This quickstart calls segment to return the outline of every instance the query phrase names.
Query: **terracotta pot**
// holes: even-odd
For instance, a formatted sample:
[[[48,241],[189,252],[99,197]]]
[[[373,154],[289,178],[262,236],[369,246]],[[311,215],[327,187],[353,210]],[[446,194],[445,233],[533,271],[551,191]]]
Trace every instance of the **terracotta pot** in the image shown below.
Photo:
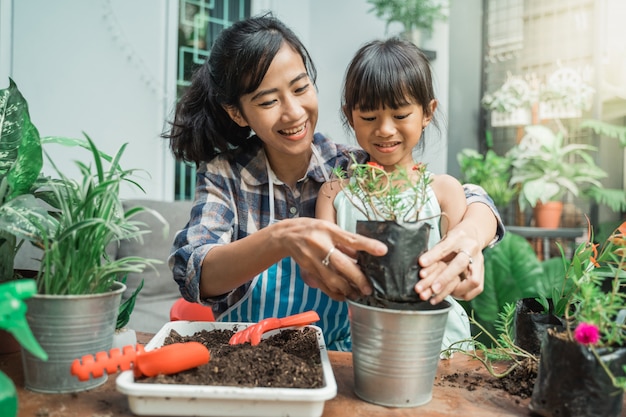
[[[563,202],[559,201],[551,201],[546,203],[542,203],[538,201],[534,209],[535,227],[549,228],[554,229],[559,228],[561,216],[563,211]]]

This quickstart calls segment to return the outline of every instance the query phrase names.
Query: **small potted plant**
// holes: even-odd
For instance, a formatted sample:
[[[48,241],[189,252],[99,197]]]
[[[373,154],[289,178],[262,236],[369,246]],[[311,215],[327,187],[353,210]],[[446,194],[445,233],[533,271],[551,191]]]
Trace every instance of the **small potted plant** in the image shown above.
[[[589,110],[592,104],[592,98],[594,93],[594,89],[584,81],[580,74],[571,68],[566,67],[558,69],[552,73],[540,90],[538,112],[539,119],[544,120],[549,119],[576,118],[581,116],[583,111]]]
[[[484,95],[481,101],[482,106],[491,112],[491,124],[494,127],[509,126],[523,126],[531,123],[532,118],[531,109],[536,100],[536,94],[528,83],[523,78],[509,74],[504,84],[497,90]]]
[[[368,12],[374,12],[377,17],[384,19],[387,23],[387,27],[394,22],[400,23],[403,27],[403,35],[418,46],[421,47],[422,33],[429,39],[432,35],[435,23],[439,21],[444,21],[447,19],[446,6],[445,2],[434,0],[367,0],[373,6]]]
[[[126,145],[122,146],[106,171],[100,153],[91,139],[86,137],[92,149],[93,166],[76,161],[81,173],[81,179],[77,181],[69,178],[57,169],[58,179],[49,180],[47,188],[59,208],[50,212],[50,221],[45,228],[39,228],[36,236],[30,237],[34,244],[42,249],[41,265],[36,277],[39,292],[28,300],[28,320],[33,332],[52,359],[48,362],[43,362],[24,351],[25,385],[31,390],[43,392],[67,392],[80,391],[98,386],[106,381],[106,375],[84,382],[65,374],[73,359],[111,348],[122,294],[126,288],[122,281],[127,273],[139,273],[147,266],[160,261],[134,256],[111,260],[107,252],[108,247],[126,239],[140,239],[147,231],[141,228],[141,223],[132,219],[135,215],[148,209],[138,206],[125,211],[119,193],[121,184],[127,182],[137,185],[130,177],[134,170],[121,170],[119,162]]]
[[[594,243],[592,231],[589,230],[589,240],[578,247],[571,261],[565,263],[565,277],[563,287],[567,289],[563,296],[565,329],[561,331],[549,330],[541,350],[538,373],[529,409],[543,416],[576,416],[599,415],[610,417],[621,415],[623,392],[626,387],[626,374],[624,370],[626,363],[626,294],[622,291],[626,284],[626,221],[602,242]]]
[[[493,343],[490,347],[475,340],[476,352],[467,351],[451,347],[450,351],[469,355],[483,363],[492,375],[502,378],[522,367],[537,367],[537,373],[529,407],[534,414],[546,417],[567,416],[580,417],[594,415],[613,417],[621,415],[623,403],[623,393],[626,388],[626,294],[622,291],[626,284],[626,221],[601,242],[594,242],[591,226],[588,233],[591,238],[579,246],[570,260],[562,256],[563,269],[553,293],[551,309],[544,295],[535,299],[544,309],[537,309],[538,313],[550,315],[555,318],[542,336],[539,353],[521,347],[514,335],[516,331],[514,323],[517,312],[515,304],[507,304],[497,323],[498,336],[493,336],[486,328],[475,322],[482,334],[486,334]],[[495,365],[503,362],[509,365],[497,372]]]
[[[593,187],[602,187],[600,179],[606,177],[607,173],[596,164],[590,152],[596,150],[595,146],[574,143],[570,144],[564,144],[564,136],[562,132],[555,133],[548,127],[541,125],[530,125],[525,128],[526,133],[519,143],[508,152],[507,156],[511,158],[513,169],[510,183],[511,187],[519,187],[519,195],[518,202],[522,211],[528,206],[535,208],[535,218],[538,227],[547,227],[554,228],[558,227],[561,214],[564,196],[568,193],[578,197],[587,189]],[[549,203],[548,208],[555,206],[555,221],[544,223],[538,218],[542,214],[537,207],[545,207]]]
[[[133,256],[112,260],[107,253],[108,247],[127,239],[140,239],[148,231],[142,228],[142,223],[132,219],[136,214],[146,211],[162,219],[158,212],[139,206],[125,211],[120,194],[120,186],[125,183],[141,188],[132,178],[133,170],[123,170],[119,164],[126,145],[112,158],[99,151],[89,136],[82,142],[66,139],[68,143],[84,143],[90,151],[92,164],[77,161],[80,180],[69,178],[50,161],[58,176],[54,178],[41,175],[41,139],[28,114],[28,105],[12,81],[9,89],[2,91],[0,96],[4,102],[0,142],[10,150],[0,173],[1,186],[0,231],[13,239],[0,240],[0,244],[9,242],[7,253],[12,265],[17,239],[29,241],[42,250],[39,269],[36,274],[37,293],[27,300],[28,310],[26,317],[35,337],[49,356],[47,363],[23,349],[26,388],[42,392],[74,392],[92,388],[105,382],[106,376],[96,377],[86,382],[78,381],[68,373],[72,360],[80,356],[110,349],[124,285],[125,275],[130,272],[141,272],[147,266],[160,261]]]
[[[418,220],[423,206],[428,200],[427,188],[431,181],[426,171],[426,164],[417,163],[413,168],[414,178],[399,166],[394,172],[388,172],[376,162],[358,163],[354,160],[347,172],[340,168],[335,169],[334,174],[340,179],[339,185],[346,190],[346,195],[350,201],[369,221],[357,221],[357,233],[386,242],[390,250],[384,257],[372,256],[365,252],[359,253],[358,262],[374,288],[374,295],[380,303],[393,302],[420,302],[419,296],[413,288],[419,279],[419,265],[416,258],[428,249],[428,239],[432,225],[425,219]],[[414,201],[408,203],[398,196],[407,188],[413,189]]]
[[[348,199],[369,220],[357,220],[356,232],[383,242],[388,246],[387,255],[375,257],[363,252],[359,252],[357,262],[374,288],[374,295],[356,300],[348,300],[350,314],[355,383],[355,392],[361,399],[381,405],[397,407],[411,407],[426,403],[432,399],[432,389],[448,314],[453,305],[445,300],[436,305],[420,300],[414,289],[419,279],[419,267],[417,259],[421,253],[427,250],[432,221],[440,220],[439,216],[420,218],[424,206],[429,198],[428,189],[431,179],[425,164],[417,163],[410,173],[400,167],[389,173],[375,162],[361,163],[353,162],[346,171],[337,167],[335,174]],[[410,188],[413,202],[401,197],[401,193]]]

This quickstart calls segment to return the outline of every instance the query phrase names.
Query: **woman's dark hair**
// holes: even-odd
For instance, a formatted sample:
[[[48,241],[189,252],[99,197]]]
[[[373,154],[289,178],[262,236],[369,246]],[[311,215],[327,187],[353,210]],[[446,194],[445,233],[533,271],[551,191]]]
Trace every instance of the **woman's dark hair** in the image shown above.
[[[296,35],[282,22],[270,14],[266,14],[237,22],[222,31],[211,47],[208,59],[194,74],[190,85],[177,104],[174,118],[169,133],[163,133],[163,137],[170,140],[170,148],[177,159],[193,162],[197,165],[204,161],[209,161],[219,154],[231,155],[246,142],[251,133],[251,128],[238,126],[228,115],[222,106],[232,106],[240,110],[240,97],[255,91],[261,83],[272,61],[283,44],[289,44],[301,57],[310,78],[315,83],[316,71],[308,52]]]
[[[407,100],[411,100],[422,107],[425,115],[432,116],[429,104],[435,98],[429,61],[425,54],[411,42],[395,37],[385,40],[375,40],[366,44],[359,49],[350,63],[346,73],[342,97],[342,116],[344,124],[348,124],[351,111],[357,108],[363,111],[371,111],[382,107],[395,109],[408,104]],[[437,126],[436,122],[433,117],[433,123]]]

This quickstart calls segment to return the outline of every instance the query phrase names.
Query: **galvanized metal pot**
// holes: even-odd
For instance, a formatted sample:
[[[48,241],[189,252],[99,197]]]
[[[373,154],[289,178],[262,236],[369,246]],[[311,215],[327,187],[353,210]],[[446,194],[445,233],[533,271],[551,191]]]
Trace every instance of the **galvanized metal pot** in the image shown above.
[[[106,374],[83,382],[69,372],[74,359],[111,349],[121,297],[127,286],[117,281],[109,292],[89,295],[35,295],[26,301],[28,307],[26,318],[32,332],[39,343],[48,355],[49,359],[45,361],[38,359],[22,348],[22,358],[26,388],[33,391],[45,393],[63,393],[84,391],[101,385],[108,379]]]
[[[426,302],[410,303],[389,303],[383,308],[367,305],[361,302],[348,300],[351,324],[353,363],[356,395],[365,401],[389,407],[415,407],[429,402],[432,398],[432,391],[448,314],[452,307],[450,303],[444,301],[434,306]]]

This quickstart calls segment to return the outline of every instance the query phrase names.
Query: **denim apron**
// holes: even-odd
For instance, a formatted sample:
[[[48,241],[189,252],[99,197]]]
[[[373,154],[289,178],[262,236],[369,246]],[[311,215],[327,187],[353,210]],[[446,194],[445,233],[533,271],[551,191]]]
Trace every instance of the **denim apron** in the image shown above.
[[[216,319],[223,322],[256,322],[269,317],[282,317],[310,310],[316,311],[320,317],[320,321],[314,324],[322,329],[327,349],[347,351],[351,350],[351,342],[347,303],[333,300],[320,290],[306,285],[300,275],[300,269],[290,256],[281,260],[254,278],[245,295]],[[274,182],[276,178],[266,158],[266,164],[269,181],[269,192],[270,224],[279,221],[275,219],[274,206]],[[321,157],[317,149],[312,145],[313,154],[322,170],[325,180],[329,181],[329,175],[324,168]]]

